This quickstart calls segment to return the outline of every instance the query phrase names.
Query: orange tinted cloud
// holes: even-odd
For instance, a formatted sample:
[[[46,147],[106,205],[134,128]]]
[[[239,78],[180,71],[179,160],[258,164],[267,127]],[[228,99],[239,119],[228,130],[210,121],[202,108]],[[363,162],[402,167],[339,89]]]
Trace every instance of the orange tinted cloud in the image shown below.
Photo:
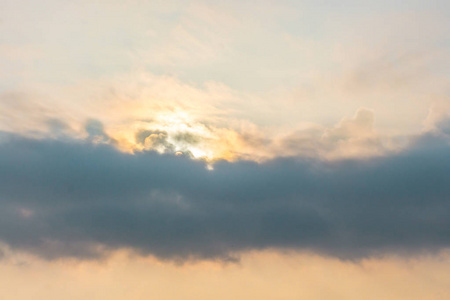
[[[326,299],[347,300],[360,299],[377,300],[381,299],[392,300],[410,299],[415,300],[441,300],[450,298],[450,276],[448,272],[450,265],[450,258],[448,253],[432,256],[424,256],[408,259],[397,257],[389,257],[365,260],[359,262],[341,261],[310,254],[286,254],[268,251],[251,253],[245,255],[239,264],[199,263],[189,263],[181,265],[159,262],[153,259],[130,256],[125,252],[117,253],[107,261],[99,262],[87,262],[61,261],[50,263],[23,256],[17,256],[12,260],[1,262],[0,279],[3,287],[0,291],[0,298],[21,300],[36,299],[56,300],[63,298],[69,300],[85,299],[138,300],[157,298],[163,300],[181,299],[205,300],[209,299],[266,300],[280,299],[293,300],[301,299],[318,300]]]

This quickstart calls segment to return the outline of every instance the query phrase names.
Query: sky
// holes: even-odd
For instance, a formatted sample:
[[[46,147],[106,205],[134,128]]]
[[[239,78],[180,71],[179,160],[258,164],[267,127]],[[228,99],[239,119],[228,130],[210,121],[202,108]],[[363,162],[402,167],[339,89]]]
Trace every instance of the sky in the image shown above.
[[[268,1],[152,1],[130,0],[61,1],[0,0],[0,298],[13,299],[198,299],[274,300],[279,299],[450,299],[450,48],[450,3],[444,0],[376,1]]]

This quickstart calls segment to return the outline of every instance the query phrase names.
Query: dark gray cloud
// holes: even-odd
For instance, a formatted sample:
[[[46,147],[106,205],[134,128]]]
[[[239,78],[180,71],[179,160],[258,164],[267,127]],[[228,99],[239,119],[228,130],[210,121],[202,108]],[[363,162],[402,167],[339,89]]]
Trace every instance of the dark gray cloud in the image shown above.
[[[248,161],[230,162],[222,161],[215,163],[213,171],[206,169],[206,163],[183,156],[145,152],[132,155],[119,152],[113,146],[73,140],[35,140],[3,133],[0,147],[0,240],[14,249],[25,251],[50,259],[62,257],[95,258],[115,249],[128,248],[144,255],[150,254],[165,259],[231,259],[242,251],[272,248],[291,250],[306,250],[339,257],[356,258],[383,253],[433,251],[450,246],[450,145],[438,136],[423,136],[407,151],[384,158],[327,162],[297,158],[276,159],[260,164]]]

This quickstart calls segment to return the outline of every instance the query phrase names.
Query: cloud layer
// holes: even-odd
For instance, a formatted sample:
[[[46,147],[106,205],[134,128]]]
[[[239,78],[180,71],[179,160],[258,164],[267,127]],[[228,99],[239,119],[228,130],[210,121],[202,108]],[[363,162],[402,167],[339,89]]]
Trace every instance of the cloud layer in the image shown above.
[[[327,162],[312,159],[292,158],[275,159],[259,164],[247,161],[216,162],[213,170],[208,170],[206,163],[183,155],[178,156],[145,151],[132,155],[120,152],[114,146],[70,139],[30,139],[11,134],[2,134],[0,141],[0,241],[15,249],[25,251],[49,259],[64,257],[91,258],[102,256],[112,250],[126,248],[141,254],[176,260],[195,259],[234,259],[242,252],[270,248],[300,251],[313,251],[338,257],[355,258],[393,252],[409,252],[434,251],[450,246],[450,146],[443,135],[425,135],[417,139],[411,149],[395,155],[368,160],[346,160]]]

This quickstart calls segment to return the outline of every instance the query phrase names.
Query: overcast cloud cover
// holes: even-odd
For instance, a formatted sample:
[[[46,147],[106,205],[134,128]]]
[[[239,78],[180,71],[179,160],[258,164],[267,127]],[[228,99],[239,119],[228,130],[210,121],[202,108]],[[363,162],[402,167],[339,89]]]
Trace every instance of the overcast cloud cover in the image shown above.
[[[156,0],[60,1],[0,0],[0,254],[27,252],[48,260],[60,258],[99,259],[121,249],[172,261],[238,259],[242,254],[261,250],[296,251],[354,260],[388,254],[433,253],[450,247],[450,43],[449,1],[353,1],[264,1]]]
[[[208,170],[206,162],[191,159],[188,155],[161,154],[150,151],[139,152],[132,155],[118,151],[114,146],[73,139],[31,139],[8,133],[2,133],[0,147],[0,240],[13,249],[25,251],[47,259],[73,257],[82,259],[100,257],[112,250],[126,248],[144,255],[154,255],[159,258],[182,261],[188,259],[236,259],[243,251],[267,249],[309,250],[336,257],[353,259],[390,253],[420,253],[439,250],[450,246],[450,147],[444,131],[418,136],[409,148],[397,154],[365,160],[343,160],[331,162],[296,157],[275,159],[260,164],[247,161],[228,162],[220,161],[214,164],[214,170]]]

